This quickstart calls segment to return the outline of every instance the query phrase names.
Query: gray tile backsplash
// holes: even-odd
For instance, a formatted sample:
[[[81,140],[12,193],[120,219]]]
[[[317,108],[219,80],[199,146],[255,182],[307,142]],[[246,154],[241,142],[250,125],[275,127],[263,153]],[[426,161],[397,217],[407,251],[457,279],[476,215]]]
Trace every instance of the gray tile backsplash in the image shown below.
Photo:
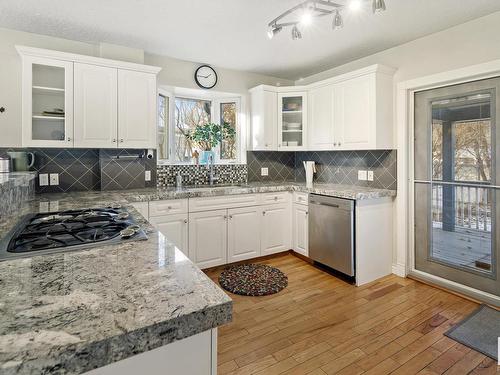
[[[396,190],[396,176],[397,156],[395,150],[378,150],[376,151],[328,151],[306,152],[247,152],[248,172],[248,181],[288,181],[293,180],[299,182],[305,181],[305,174],[303,166],[303,161],[311,160],[316,162],[317,172],[314,178],[315,182],[344,184],[360,186],[365,186]],[[374,174],[374,181],[358,181],[358,170],[372,170]],[[261,167],[268,167],[270,176],[261,176]]]
[[[208,173],[205,166],[185,165],[156,165],[156,154],[150,159],[137,155],[145,155],[146,150],[120,149],[73,149],[32,148],[24,149],[35,153],[35,163],[32,170],[41,173],[59,173],[59,186],[39,186],[38,177],[36,178],[36,193],[102,190],[116,190],[160,186],[174,186],[176,174],[180,171],[183,177],[183,183],[187,185],[208,184]],[[381,150],[379,151],[328,151],[306,152],[269,152],[265,151],[247,152],[247,164],[215,165],[215,174],[220,177],[216,184],[237,184],[256,181],[268,182],[305,181],[305,175],[302,161],[314,160],[317,164],[316,182],[333,183],[391,189],[396,189],[396,172],[397,158],[395,150]],[[356,176],[359,169],[374,171],[374,181],[359,181]],[[145,182],[145,170],[151,171],[151,181]],[[261,167],[268,167],[268,176],[261,176]],[[1,153],[11,149],[0,149]]]
[[[248,181],[275,181],[279,182],[286,181],[295,181],[295,152],[257,151],[255,152],[247,152]],[[261,167],[268,167],[268,176],[261,176]]]
[[[112,157],[119,155],[145,155],[146,150],[139,150],[125,149],[121,150],[113,149],[86,149],[32,148],[27,149],[0,149],[0,152],[28,150],[35,154],[35,162],[31,170],[40,173],[59,173],[59,185],[53,186],[39,186],[39,178],[36,179],[36,193],[48,193],[78,191],[105,190],[115,190],[156,186],[156,153],[151,160],[145,157],[130,159],[113,159]],[[144,176],[146,170],[151,170],[151,182],[146,182]]]

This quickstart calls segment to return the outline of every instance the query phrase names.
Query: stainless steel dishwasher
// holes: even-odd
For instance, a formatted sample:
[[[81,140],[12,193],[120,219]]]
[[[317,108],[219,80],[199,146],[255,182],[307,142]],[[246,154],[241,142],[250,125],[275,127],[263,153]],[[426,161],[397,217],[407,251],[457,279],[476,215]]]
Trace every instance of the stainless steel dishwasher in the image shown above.
[[[354,200],[337,198],[313,194],[309,194],[309,255],[311,259],[350,276],[355,276],[354,253]]]

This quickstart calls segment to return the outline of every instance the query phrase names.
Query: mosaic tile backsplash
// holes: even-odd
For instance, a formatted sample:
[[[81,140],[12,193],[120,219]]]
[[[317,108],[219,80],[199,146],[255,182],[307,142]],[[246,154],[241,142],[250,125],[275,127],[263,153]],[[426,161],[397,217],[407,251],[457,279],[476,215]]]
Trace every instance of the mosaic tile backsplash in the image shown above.
[[[205,185],[209,184],[209,172],[205,166],[199,165],[158,165],[157,170],[157,186],[162,187],[171,186],[175,186],[177,173],[180,173],[182,177],[183,185]],[[247,165],[243,164],[229,164],[227,165],[214,165],[214,174],[218,179],[214,183],[215,185],[226,184],[241,184],[247,182]]]
[[[344,184],[396,190],[397,181],[397,156],[395,150],[378,150],[376,151],[328,151],[306,152],[247,152],[248,176],[248,181],[290,181],[305,182],[305,174],[302,161],[315,161],[317,172],[314,177],[315,182]],[[358,170],[374,170],[374,181],[358,181]],[[261,176],[261,167],[267,167],[269,171],[269,176]]]

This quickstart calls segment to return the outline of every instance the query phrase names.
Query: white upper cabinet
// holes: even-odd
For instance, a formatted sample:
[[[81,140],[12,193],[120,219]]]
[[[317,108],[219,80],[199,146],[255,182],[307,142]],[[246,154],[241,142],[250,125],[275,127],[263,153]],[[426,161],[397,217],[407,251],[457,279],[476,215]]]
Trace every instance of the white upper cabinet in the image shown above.
[[[15,46],[23,61],[23,146],[49,147],[130,148],[153,148],[156,144],[156,75],[161,69],[156,67],[68,53],[22,46]]]
[[[74,95],[74,137],[75,135],[74,147],[116,148],[117,142],[117,120],[118,116],[117,109],[117,79],[118,71],[116,68],[112,68],[87,64],[74,63],[74,84],[75,88]]]
[[[307,147],[311,150],[332,150],[336,146],[334,136],[334,84],[314,88],[309,91],[309,128],[310,130],[308,136],[309,142]]]
[[[380,65],[374,65],[368,67],[305,86],[287,87],[260,86],[250,90],[252,97],[252,116],[253,150],[268,150],[256,135],[265,135],[270,140],[273,135],[263,132],[277,132],[277,151],[324,150],[369,150],[393,148],[393,92],[393,79],[394,69]],[[269,93],[277,93],[276,128],[272,119],[262,122],[265,112],[268,118],[274,115],[269,105],[272,100],[267,100],[266,112],[263,108],[262,96],[253,94],[264,90]]]
[[[307,149],[306,145],[307,119],[307,92],[292,92],[288,93],[278,93],[278,150],[283,151],[288,151],[303,150]]]
[[[126,148],[156,148],[156,74],[125,70],[118,70],[118,135],[119,147]]]
[[[251,97],[251,121],[252,125],[251,130],[251,149],[257,151],[273,151],[277,150],[277,123],[278,119],[277,114],[277,93],[275,92],[266,90],[263,86],[259,86],[250,91]]]
[[[22,56],[22,101],[23,105],[22,120],[22,147],[73,147],[73,62],[61,61],[35,56]]]
[[[335,85],[334,98],[334,121],[336,149],[347,150],[382,149],[393,148],[392,129],[392,75],[390,79],[384,75],[372,73],[344,81]]]

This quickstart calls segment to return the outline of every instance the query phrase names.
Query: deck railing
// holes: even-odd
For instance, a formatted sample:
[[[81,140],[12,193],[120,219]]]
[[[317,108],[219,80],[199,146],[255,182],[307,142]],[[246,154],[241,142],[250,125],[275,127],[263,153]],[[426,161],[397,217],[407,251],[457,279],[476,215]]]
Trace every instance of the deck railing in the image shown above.
[[[436,227],[442,226],[443,220],[443,209],[454,209],[454,226],[461,228],[485,232],[491,232],[492,194],[492,189],[486,187],[464,186],[452,186],[455,196],[453,208],[445,208],[448,206],[443,204],[443,185],[436,184],[432,186],[432,215],[433,225]]]

